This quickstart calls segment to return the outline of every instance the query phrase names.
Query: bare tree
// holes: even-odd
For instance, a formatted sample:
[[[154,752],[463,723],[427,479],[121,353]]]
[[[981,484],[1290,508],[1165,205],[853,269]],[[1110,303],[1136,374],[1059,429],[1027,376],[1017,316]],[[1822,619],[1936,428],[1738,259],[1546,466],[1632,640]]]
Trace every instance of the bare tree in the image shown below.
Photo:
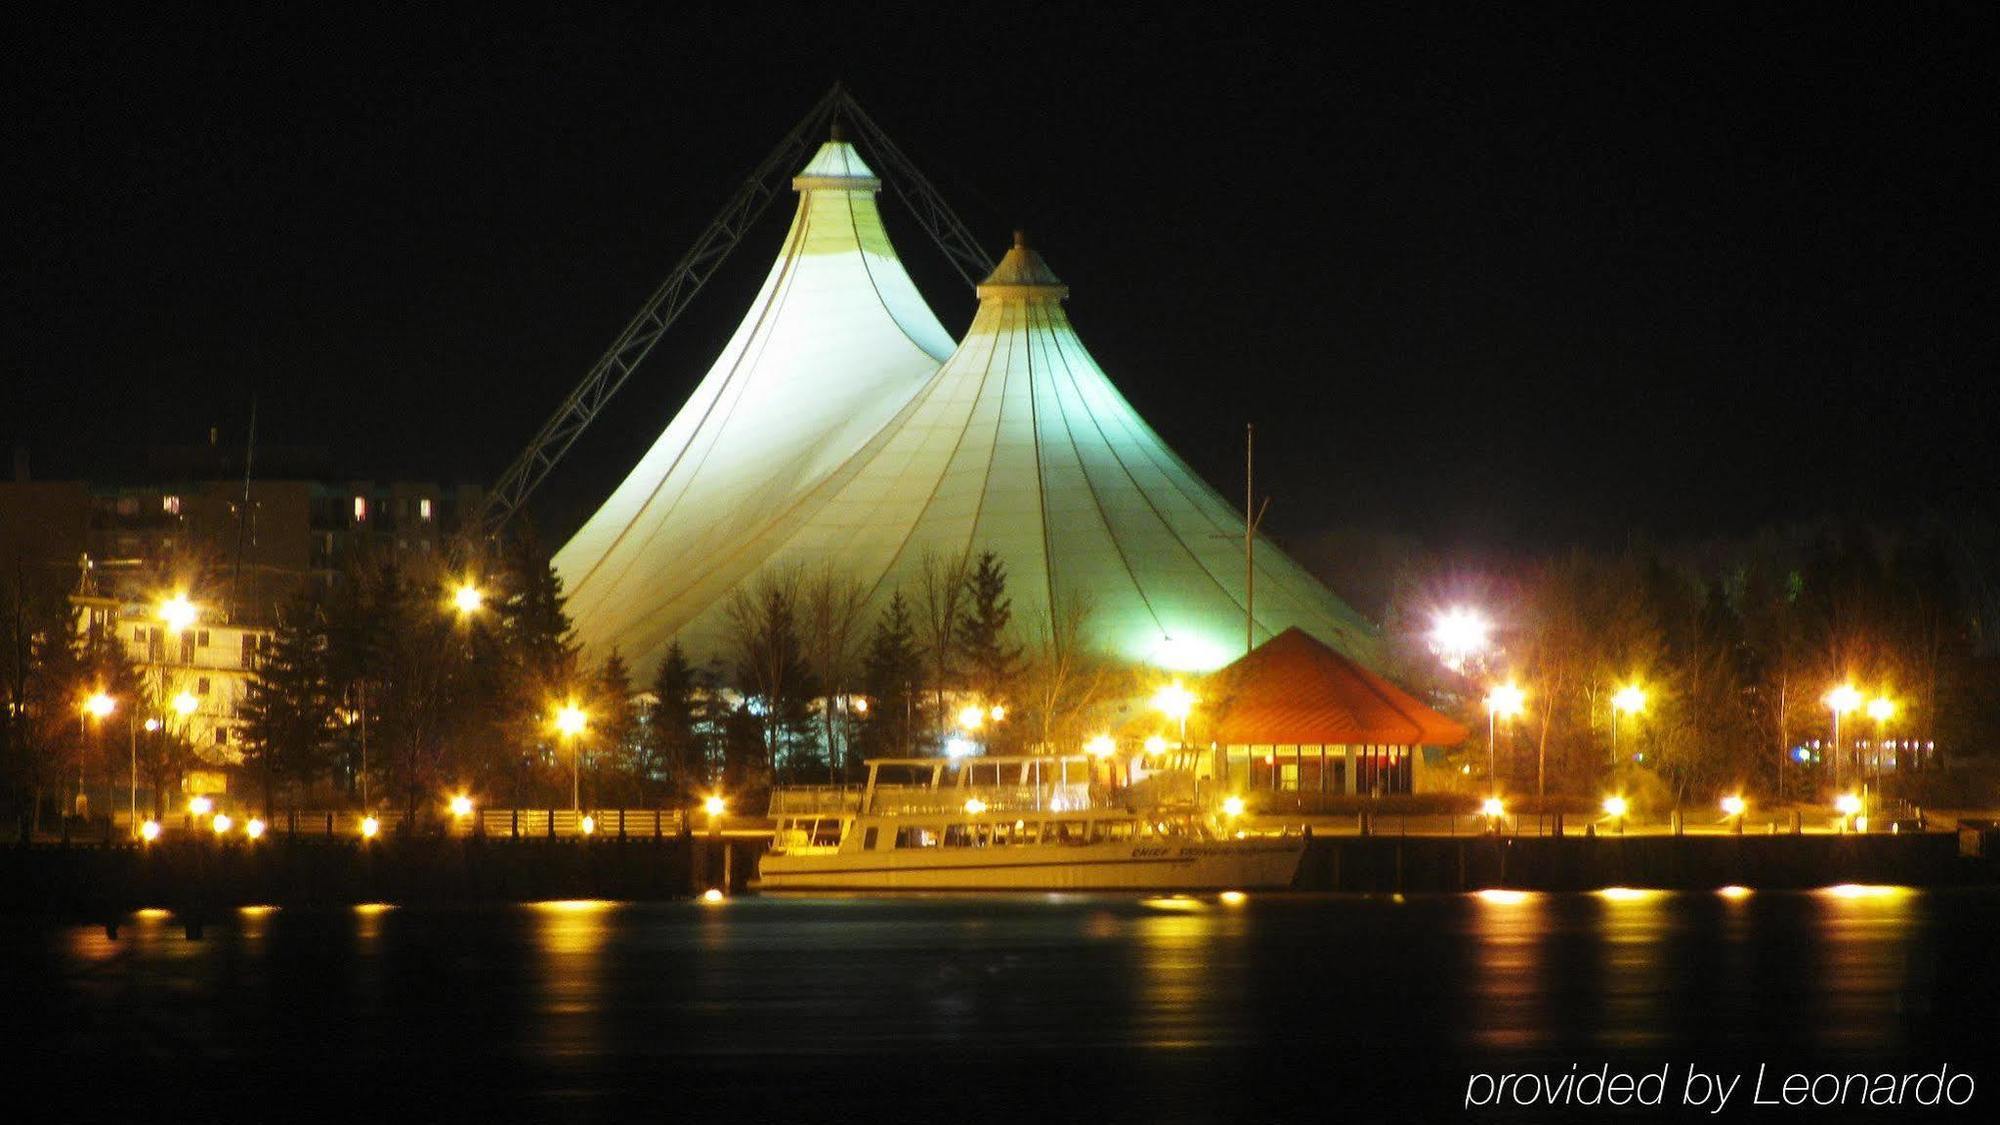
[[[826,564],[803,579],[799,615],[800,636],[806,664],[823,693],[822,715],[830,771],[844,775],[847,767],[847,739],[844,731],[839,734],[836,752],[836,710],[838,700],[843,699],[856,670],[861,617],[866,600],[866,590],[857,579]]]
[[[1077,591],[1052,608],[1048,620],[1036,624],[1021,687],[1031,713],[1026,719],[1035,725],[1042,752],[1061,752],[1076,748],[1087,735],[1086,726],[1094,706],[1108,696],[1114,673],[1107,661],[1086,646],[1086,630],[1093,610],[1090,600]]]
[[[734,658],[739,685],[748,695],[761,700],[764,710],[761,720],[764,747],[770,768],[779,766],[782,731],[796,723],[801,695],[808,688],[809,674],[800,651],[797,621],[803,583],[803,568],[794,565],[765,570],[733,593],[726,606],[728,646]]]

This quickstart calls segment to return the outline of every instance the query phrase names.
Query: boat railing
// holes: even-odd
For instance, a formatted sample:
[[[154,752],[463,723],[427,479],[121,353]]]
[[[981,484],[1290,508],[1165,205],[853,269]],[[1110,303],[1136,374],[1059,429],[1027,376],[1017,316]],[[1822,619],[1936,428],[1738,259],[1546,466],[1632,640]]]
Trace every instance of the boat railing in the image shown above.
[[[1083,783],[1068,784],[974,785],[949,787],[877,785],[865,812],[869,815],[948,815],[967,813],[969,801],[977,800],[987,812],[1073,812],[1093,807],[1090,785]]]
[[[774,817],[818,816],[835,816],[855,813],[861,805],[863,793],[861,786],[791,786],[773,789],[770,794],[767,815]]]

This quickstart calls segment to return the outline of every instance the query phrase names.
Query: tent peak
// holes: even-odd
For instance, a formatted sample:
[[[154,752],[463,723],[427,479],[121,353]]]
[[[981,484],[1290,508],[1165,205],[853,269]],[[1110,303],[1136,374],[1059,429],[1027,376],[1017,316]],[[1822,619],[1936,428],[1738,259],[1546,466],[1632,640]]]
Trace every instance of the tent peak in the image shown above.
[[[851,144],[843,139],[836,124],[831,139],[823,143],[815,155],[792,181],[794,190],[801,193],[816,191],[853,191],[878,192],[881,186],[880,180]]]
[[[1068,295],[1069,289],[1050,269],[1038,252],[1028,245],[1024,231],[1016,229],[1013,244],[990,275],[977,288],[979,299],[1052,300],[1060,300]]]

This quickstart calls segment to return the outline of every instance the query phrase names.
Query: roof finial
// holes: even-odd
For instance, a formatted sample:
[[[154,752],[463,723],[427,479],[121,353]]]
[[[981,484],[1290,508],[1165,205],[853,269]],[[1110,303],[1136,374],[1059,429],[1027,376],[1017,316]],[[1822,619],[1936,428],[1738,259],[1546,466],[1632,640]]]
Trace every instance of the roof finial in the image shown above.
[[[844,132],[838,119],[833,119],[830,125],[830,134],[829,139],[833,142],[841,142],[845,141]]]
[[[1018,228],[1013,231],[1013,247],[1017,249],[1025,249],[1027,245],[1024,230]]]

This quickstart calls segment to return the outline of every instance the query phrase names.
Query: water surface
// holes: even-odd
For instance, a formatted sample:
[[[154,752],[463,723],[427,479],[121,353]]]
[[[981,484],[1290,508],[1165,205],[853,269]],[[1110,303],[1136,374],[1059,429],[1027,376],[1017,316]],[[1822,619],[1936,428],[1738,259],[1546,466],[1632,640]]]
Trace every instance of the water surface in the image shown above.
[[[1253,896],[1244,901],[1092,896],[735,899],[719,904],[558,903],[450,909],[247,910],[208,923],[198,941],[164,913],[134,915],[118,933],[33,919],[0,919],[0,985],[17,1051],[33,1048],[43,1085],[105,1112],[173,1104],[345,1107],[386,1120],[446,1110],[542,1119],[597,1118],[638,1106],[711,1118],[1015,1119],[1020,1111],[1115,1120],[1433,1119],[1457,1115],[1469,1068],[1774,1064],[1813,1070],[1954,1065],[2000,1087],[1993,1032],[2000,970],[2000,892],[1854,891],[1836,893],[1357,896]]]

